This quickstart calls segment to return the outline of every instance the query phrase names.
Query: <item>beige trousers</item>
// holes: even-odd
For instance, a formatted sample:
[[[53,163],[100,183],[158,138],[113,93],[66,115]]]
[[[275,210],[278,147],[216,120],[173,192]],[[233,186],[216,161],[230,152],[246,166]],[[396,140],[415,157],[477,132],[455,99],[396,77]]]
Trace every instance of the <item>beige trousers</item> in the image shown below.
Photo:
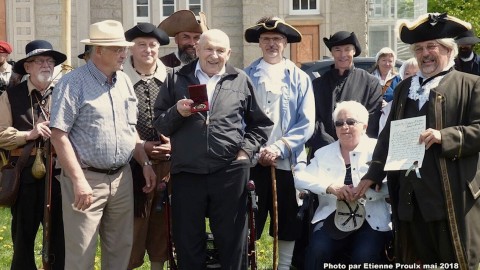
[[[112,270],[127,269],[133,240],[133,191],[131,170],[127,163],[121,171],[113,175],[108,175],[84,170],[85,176],[93,191],[93,201],[91,206],[84,211],[76,209],[73,205],[74,199],[73,186],[71,180],[62,172],[60,180],[62,192],[62,201],[65,238],[65,270],[81,270],[94,269],[94,265],[98,236],[100,236],[101,250],[101,270]]]

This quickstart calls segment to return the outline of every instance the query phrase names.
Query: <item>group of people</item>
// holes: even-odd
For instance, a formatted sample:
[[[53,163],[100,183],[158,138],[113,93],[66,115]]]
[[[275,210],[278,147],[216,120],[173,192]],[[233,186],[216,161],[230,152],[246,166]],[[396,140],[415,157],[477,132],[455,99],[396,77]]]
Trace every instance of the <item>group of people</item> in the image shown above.
[[[309,190],[318,196],[318,205],[311,221],[311,234],[307,248],[298,252],[304,269],[323,269],[326,263],[386,263],[385,246],[393,239],[395,261],[406,264],[450,263],[458,269],[477,269],[479,261],[480,178],[477,171],[480,148],[480,116],[474,106],[480,90],[479,77],[454,70],[458,49],[454,38],[471,28],[470,24],[448,15],[427,14],[410,23],[399,24],[400,39],[410,45],[414,57],[397,74],[394,68],[395,52],[385,47],[376,54],[377,63],[371,73],[353,66],[353,58],[361,54],[361,46],[354,32],[340,31],[323,40],[335,60],[333,68],[314,81],[283,54],[288,44],[302,41],[301,32],[278,17],[263,17],[244,32],[246,42],[258,44],[262,55],[243,70],[228,64],[232,51],[228,34],[218,29],[208,29],[204,15],[180,9],[157,26],[142,22],[124,32],[121,22],[106,20],[89,25],[89,38],[81,40],[86,50],[79,57],[87,63],[65,75],[53,86],[53,68],[67,58],[45,40],[34,40],[26,45],[26,57],[15,63],[13,70],[27,78],[0,95],[0,147],[9,151],[11,163],[27,154],[27,163],[22,171],[18,198],[12,209],[13,269],[36,269],[33,247],[37,230],[43,219],[45,177],[34,176],[31,169],[36,156],[51,139],[57,159],[52,191],[51,269],[93,269],[98,237],[102,248],[101,269],[133,269],[142,265],[147,251],[153,269],[163,269],[171,230],[179,269],[204,269],[206,255],[205,218],[209,218],[222,269],[247,269],[247,180],[255,181],[259,209],[255,217],[258,239],[272,210],[272,181],[276,181],[278,208],[279,269],[290,269],[298,240],[307,233],[296,217],[300,203],[297,190]],[[414,173],[407,171],[385,171],[392,122],[418,116],[427,117],[425,131],[418,135],[418,142],[425,145],[424,165]],[[164,199],[156,189],[162,183],[168,183],[171,199],[171,220],[156,206]],[[191,87],[203,87],[208,110],[195,111]],[[160,58],[159,47],[170,42],[172,36],[179,50]],[[342,206],[355,208],[352,218],[339,225]],[[0,60],[12,49],[0,42]],[[474,59],[470,54],[461,54],[461,60]],[[349,222],[354,223],[348,231],[340,228]]]

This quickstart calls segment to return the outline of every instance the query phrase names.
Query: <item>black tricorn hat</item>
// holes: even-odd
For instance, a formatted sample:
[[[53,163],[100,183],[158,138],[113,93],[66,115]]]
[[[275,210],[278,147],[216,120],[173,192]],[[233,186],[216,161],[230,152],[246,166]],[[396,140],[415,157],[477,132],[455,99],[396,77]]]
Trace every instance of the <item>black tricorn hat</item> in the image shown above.
[[[471,24],[452,16],[447,15],[447,13],[429,13],[421,16],[416,20],[412,22],[404,21],[405,20],[399,21],[399,32],[400,38],[404,43],[411,44],[419,42],[444,38],[454,38],[460,34],[470,29],[471,29]]]
[[[78,55],[77,57],[80,59],[84,59],[85,55],[86,54],[90,53],[90,50],[91,52],[93,46],[91,45],[85,45],[84,52]]]
[[[462,33],[455,38],[456,43],[459,45],[474,45],[478,43],[480,43],[480,38],[478,38],[472,30],[469,30]]]
[[[169,37],[166,33],[166,32],[161,29],[158,28],[154,25],[150,23],[140,23],[125,32],[125,37],[127,41],[131,41],[134,39],[138,37],[152,37],[157,39],[160,45],[166,45],[170,43]]]
[[[269,32],[275,32],[284,35],[287,39],[287,43],[296,43],[301,41],[302,37],[301,33],[296,29],[292,26],[282,20],[282,19],[274,17],[263,22],[257,24],[246,29],[244,36],[246,41],[250,43],[259,43],[259,38],[262,33]]]
[[[25,49],[26,53],[26,57],[20,60],[15,63],[14,68],[15,72],[21,75],[27,75],[26,71],[24,67],[24,63],[30,58],[34,56],[48,56],[52,57],[55,61],[55,66],[56,66],[62,63],[67,59],[66,55],[60,52],[53,50],[53,46],[48,41],[44,40],[34,40],[25,45]]]
[[[355,47],[355,52],[354,57],[359,56],[361,53],[361,47],[359,42],[354,32],[340,31],[332,35],[331,35],[329,39],[325,37],[323,40],[325,44],[329,49],[331,51],[332,47],[337,46],[351,44]]]

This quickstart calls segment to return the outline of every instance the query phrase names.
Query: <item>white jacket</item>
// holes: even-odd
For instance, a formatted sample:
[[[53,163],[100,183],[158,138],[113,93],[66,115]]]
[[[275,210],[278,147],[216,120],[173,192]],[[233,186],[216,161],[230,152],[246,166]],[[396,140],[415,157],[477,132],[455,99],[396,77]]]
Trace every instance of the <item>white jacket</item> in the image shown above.
[[[301,168],[299,165],[295,170],[295,184],[297,189],[302,190],[309,190],[318,195],[319,205],[311,222],[313,224],[326,218],[336,209],[336,196],[332,194],[327,194],[325,189],[332,184],[343,184],[345,179],[346,169],[344,161],[341,155],[339,141],[335,142],[319,149],[315,152],[315,156],[307,167]],[[388,195],[388,189],[385,180],[379,193],[370,188],[365,194],[366,198],[365,208],[366,212],[366,220],[372,229],[380,231],[387,231],[391,230],[391,210],[390,206],[385,200]],[[370,166],[366,163],[371,161],[371,157],[377,141],[364,135],[355,149],[349,153],[350,159],[353,185],[357,186],[361,178],[367,171]]]

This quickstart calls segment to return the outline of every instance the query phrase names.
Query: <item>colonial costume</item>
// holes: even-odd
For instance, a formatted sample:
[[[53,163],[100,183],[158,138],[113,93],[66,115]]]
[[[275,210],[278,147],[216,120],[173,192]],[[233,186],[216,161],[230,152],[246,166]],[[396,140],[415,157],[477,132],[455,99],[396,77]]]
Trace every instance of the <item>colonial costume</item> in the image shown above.
[[[390,116],[376,146],[368,173],[362,178],[374,180],[378,185],[387,173],[389,191],[392,205],[392,220],[394,224],[396,257],[399,263],[452,263],[456,269],[477,269],[480,259],[479,253],[480,247],[480,200],[480,174],[478,170],[480,146],[480,111],[477,106],[480,102],[480,77],[453,70],[453,57],[434,52],[431,57],[451,57],[442,70],[427,78],[422,75],[422,66],[426,63],[419,63],[420,70],[416,75],[401,82],[396,89]],[[438,131],[441,136],[440,143],[434,143],[426,150],[423,164],[418,173],[410,173],[406,170],[383,172],[389,147],[390,122],[418,116],[426,116],[426,130],[430,128]],[[434,41],[445,38],[452,38],[471,27],[470,24],[445,14],[427,14],[411,23],[405,22],[400,24],[400,37],[403,42],[413,44],[426,41]],[[423,50],[421,55],[416,55],[417,59],[427,57]],[[451,54],[454,50],[447,47],[441,48]]]
[[[299,207],[297,201],[293,176],[291,170],[294,165],[301,161],[306,162],[305,142],[310,138],[313,133],[315,114],[315,108],[312,84],[308,75],[299,68],[291,61],[283,57],[283,52],[279,44],[271,45],[279,49],[279,56],[270,58],[265,51],[265,47],[270,46],[271,41],[266,45],[262,43],[263,57],[256,60],[244,70],[253,82],[258,103],[262,109],[274,124],[265,147],[271,147],[278,150],[279,156],[276,161],[277,192],[278,210],[279,270],[290,269],[295,243],[302,235],[302,223],[296,217]],[[251,178],[255,183],[259,209],[255,218],[257,233],[257,239],[260,239],[268,215],[273,216],[272,196],[272,181],[271,168],[262,164],[257,164],[251,171]],[[262,19],[255,25],[245,30],[245,41],[252,43],[259,43],[262,34],[269,33],[285,37],[279,42],[296,43],[301,41],[302,35],[297,29],[280,19],[275,17]],[[273,222],[270,222],[270,235],[273,235]]]
[[[378,133],[378,129],[382,99],[381,85],[377,79],[366,71],[355,67],[352,62],[351,68],[340,75],[338,70],[333,68],[317,79],[313,80],[313,85],[315,97],[316,115],[315,133],[307,144],[312,147],[312,153],[319,148],[334,142],[337,138],[331,114],[334,110],[335,104],[341,101],[356,100],[366,107],[369,112],[369,121],[367,131],[367,136],[376,138]],[[361,48],[355,34],[344,31],[339,31],[329,38],[323,39],[327,47],[331,50],[333,46],[337,46],[351,44],[355,47],[355,57],[361,54]]]
[[[142,165],[135,160],[131,160],[130,164],[132,172],[134,191],[134,240],[128,269],[133,269],[143,265],[146,251],[151,262],[162,264],[168,259],[167,249],[168,241],[167,233],[169,233],[166,224],[168,224],[165,218],[165,209],[158,213],[155,208],[160,199],[157,192],[144,193],[142,189],[145,185],[145,180],[142,169]],[[161,141],[159,135],[152,125],[154,103],[162,85],[166,78],[167,70],[164,64],[157,58],[154,64],[155,68],[153,73],[149,74],[145,74],[138,71],[134,64],[135,60],[133,54],[126,59],[123,70],[129,77],[132,82],[138,102],[138,118],[136,127],[141,139],[147,142],[157,142]],[[169,38],[166,33],[162,30],[149,23],[140,23],[125,32],[126,41],[132,41],[139,37],[152,37],[158,42],[160,46],[169,44]],[[151,158],[158,183],[168,175],[170,167],[170,162],[164,159],[162,160]]]

